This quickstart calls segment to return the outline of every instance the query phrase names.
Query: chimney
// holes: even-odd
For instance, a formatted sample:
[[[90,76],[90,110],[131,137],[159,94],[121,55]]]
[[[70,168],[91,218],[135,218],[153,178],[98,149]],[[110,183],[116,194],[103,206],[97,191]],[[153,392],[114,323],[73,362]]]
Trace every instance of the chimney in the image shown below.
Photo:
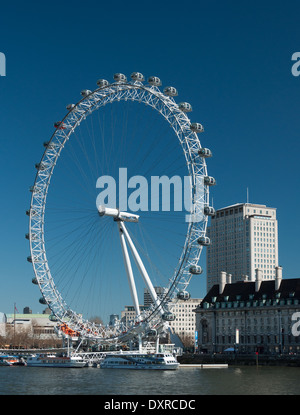
[[[262,279],[262,270],[261,270],[257,268],[255,271],[256,271],[255,289],[256,292],[259,291]]]
[[[227,274],[227,284],[231,284],[232,282],[232,274]]]
[[[275,280],[275,290],[279,290],[282,279],[282,268],[281,266],[277,266],[275,269],[276,273]]]
[[[220,272],[219,289],[219,294],[222,294],[225,286],[226,284],[226,272],[222,271]]]

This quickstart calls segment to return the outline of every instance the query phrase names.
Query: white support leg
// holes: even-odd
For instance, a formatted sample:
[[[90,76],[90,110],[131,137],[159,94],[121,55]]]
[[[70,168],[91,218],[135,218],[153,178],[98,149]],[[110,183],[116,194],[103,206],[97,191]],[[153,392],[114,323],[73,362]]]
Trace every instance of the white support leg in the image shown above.
[[[140,311],[138,297],[129,256],[126,244],[126,240],[129,245],[136,264],[145,284],[149,291],[154,304],[158,309],[161,315],[163,315],[164,311],[160,304],[160,302],[147,272],[139,255],[129,235],[124,222],[138,222],[140,216],[125,212],[121,212],[117,209],[109,208],[102,206],[97,206],[98,210],[100,216],[112,216],[118,225],[121,244],[125,266],[129,284],[131,295],[138,320],[141,321]],[[142,337],[140,333],[138,336],[139,340],[139,349],[142,350]]]
[[[124,235],[121,225],[122,222],[117,222],[118,225],[119,233],[124,261],[127,275],[130,289],[131,296],[138,320],[140,320],[140,311],[138,297],[132,269],[130,260],[128,252]]]
[[[150,293],[152,299],[154,303],[159,309],[160,312],[163,313],[163,311],[156,293],[152,284],[149,276],[137,251],[129,235],[124,223],[123,222],[119,222],[119,227],[122,229],[128,243],[132,252],[134,259],[139,270]]]

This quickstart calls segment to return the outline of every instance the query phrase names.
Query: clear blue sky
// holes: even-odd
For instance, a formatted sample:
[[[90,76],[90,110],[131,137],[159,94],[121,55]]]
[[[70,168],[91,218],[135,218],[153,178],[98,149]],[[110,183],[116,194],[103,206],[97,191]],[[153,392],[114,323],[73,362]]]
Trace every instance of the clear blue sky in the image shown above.
[[[53,122],[59,120],[65,113],[66,104],[79,101],[81,89],[94,89],[98,78],[112,79],[114,73],[121,72],[128,76],[134,71],[142,72],[145,76],[158,75],[165,85],[173,85],[179,90],[179,101],[189,101],[193,107],[192,119],[205,125],[205,133],[200,140],[213,151],[214,158],[208,162],[209,174],[217,178],[217,185],[212,192],[214,207],[219,208],[238,202],[246,202],[246,189],[249,188],[250,202],[276,207],[279,224],[279,259],[285,279],[299,277],[298,255],[299,243],[299,141],[300,77],[291,76],[292,54],[300,50],[299,1],[257,1],[170,1],[110,2],[88,1],[54,2],[18,1],[1,5],[0,20],[0,52],[5,53],[7,62],[7,77],[0,77],[1,232],[0,297],[0,311],[12,313],[14,301],[20,312],[27,305],[36,313],[44,308],[37,302],[40,295],[37,288],[31,284],[32,266],[25,261],[29,252],[28,243],[24,237],[28,227],[28,219],[25,213],[30,201],[29,187],[33,184],[35,172],[34,164],[39,161],[43,150],[42,143],[50,138],[53,131]],[[195,297],[201,297],[206,293],[203,281]]]

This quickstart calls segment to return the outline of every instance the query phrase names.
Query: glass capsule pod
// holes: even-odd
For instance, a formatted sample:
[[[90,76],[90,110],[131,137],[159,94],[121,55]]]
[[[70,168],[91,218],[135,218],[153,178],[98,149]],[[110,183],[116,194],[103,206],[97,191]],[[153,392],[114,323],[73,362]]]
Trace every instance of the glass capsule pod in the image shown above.
[[[190,112],[192,111],[192,107],[191,104],[190,104],[186,102],[182,102],[178,104],[179,109],[184,112]]]
[[[101,88],[102,87],[106,87],[110,84],[109,83],[107,80],[103,79],[100,79],[97,81],[97,85]]]
[[[40,193],[42,191],[41,187],[40,187],[36,185],[34,186],[30,186],[29,191],[32,193]]]
[[[75,106],[75,104],[68,104],[66,107],[66,108],[68,111],[72,110]]]
[[[143,82],[144,80],[144,75],[138,72],[133,72],[131,75],[131,79],[135,81]]]
[[[206,246],[210,245],[210,238],[205,236],[201,237],[199,237],[197,241],[199,245]]]
[[[191,274],[198,275],[202,273],[203,271],[202,267],[198,265],[192,265],[189,269],[189,271]]]
[[[36,211],[32,209],[28,209],[27,211],[26,209],[26,215],[28,216],[32,215],[33,217],[36,213]]]
[[[180,291],[179,293],[178,291],[177,298],[181,300],[185,300],[185,301],[190,299],[191,296],[189,292],[185,291]]]
[[[204,184],[209,185],[207,186],[212,186],[216,184],[216,180],[213,177],[209,176],[205,176],[204,179]]]
[[[200,133],[204,131],[204,129],[202,125],[203,124],[197,123],[192,123],[190,126],[191,131],[198,133]]]
[[[30,256],[28,256],[27,259],[28,262],[32,263],[32,257]]]
[[[163,89],[165,90],[163,91],[165,95],[170,96],[177,96],[178,94],[177,90],[176,89],[176,88],[170,86]]]
[[[58,319],[54,314],[50,314],[49,316],[49,320],[53,322],[57,322],[58,320]]]
[[[214,208],[209,206],[205,206],[204,209],[204,214],[208,216],[212,216],[215,215],[215,210]]]
[[[119,73],[115,73],[113,77],[116,82],[125,82],[127,81],[127,77],[123,74]]]
[[[35,233],[31,233],[31,241],[32,240],[36,240],[36,234]],[[26,232],[25,237],[28,241],[30,238],[30,234],[28,233],[27,234]]]
[[[91,92],[90,90],[82,90],[81,93],[82,96],[84,97],[88,96]]]
[[[51,141],[46,141],[48,142],[44,142],[43,145],[44,147],[49,149],[53,149],[55,148],[55,144],[50,142]]]
[[[45,305],[47,304],[47,301],[43,298],[45,297],[41,297],[39,300],[39,303]]]
[[[32,282],[34,285],[38,285],[38,282],[36,277],[34,277],[32,278]]]
[[[37,163],[36,162],[35,167],[37,170],[41,170],[42,171],[46,169],[48,167],[44,164],[46,163],[40,162],[42,163]]]
[[[161,81],[160,78],[159,78],[155,76],[152,76],[148,78],[148,83],[152,86],[159,86],[161,85]]]
[[[173,321],[177,318],[176,317],[173,313],[169,312],[167,312],[162,315],[162,319],[165,321]]]
[[[206,158],[212,157],[212,153],[210,149],[206,148],[201,148],[198,152],[199,156]]]

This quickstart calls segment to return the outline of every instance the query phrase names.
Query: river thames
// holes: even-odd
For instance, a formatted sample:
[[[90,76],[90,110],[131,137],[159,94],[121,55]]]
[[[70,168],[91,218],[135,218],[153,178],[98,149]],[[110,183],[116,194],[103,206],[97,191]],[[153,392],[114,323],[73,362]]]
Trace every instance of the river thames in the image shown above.
[[[66,368],[38,368],[22,366],[15,367],[0,367],[0,395],[127,395],[168,396],[173,395],[183,397],[190,395],[300,395],[300,368],[296,367],[248,366],[203,369],[182,367],[174,371],[128,370],[89,368],[74,369]]]

